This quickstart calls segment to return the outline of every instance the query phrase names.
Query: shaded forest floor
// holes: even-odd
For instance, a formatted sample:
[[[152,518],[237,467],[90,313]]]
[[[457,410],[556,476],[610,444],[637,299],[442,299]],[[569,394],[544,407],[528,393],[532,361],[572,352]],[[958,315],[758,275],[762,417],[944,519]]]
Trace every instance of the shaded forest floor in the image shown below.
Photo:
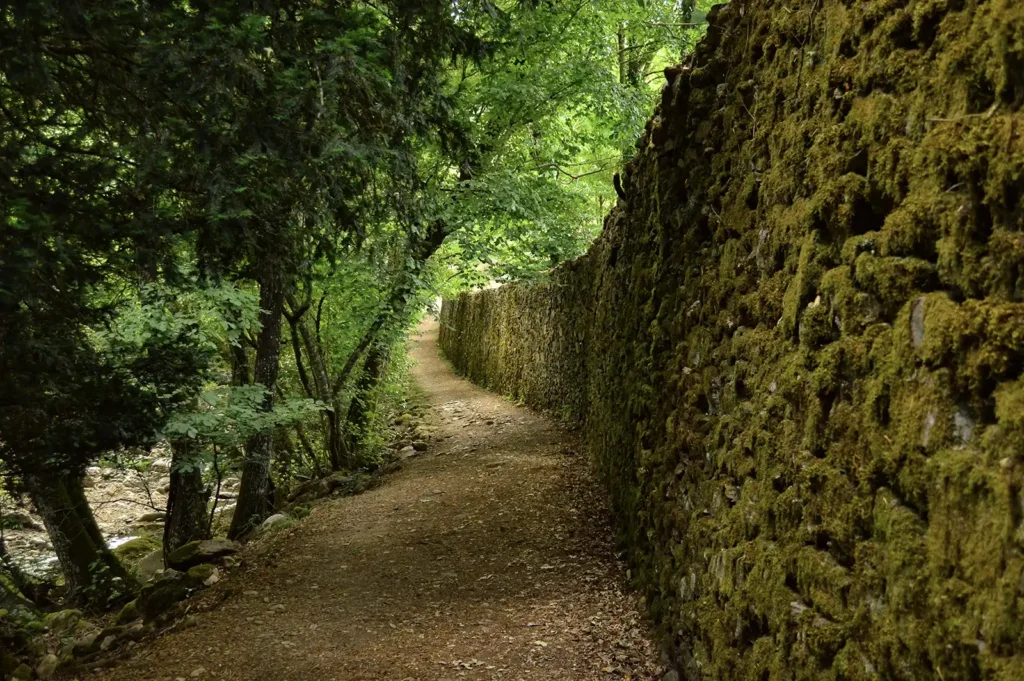
[[[614,558],[604,499],[571,437],[555,423],[456,377],[436,353],[437,324],[427,324],[413,343],[414,373],[429,402],[428,418],[435,434],[427,452],[412,459],[377,490],[320,505],[308,519],[281,533],[198,601],[187,627],[135,648],[127,660],[99,677],[123,681],[192,679],[273,681],[360,680],[426,681],[485,679],[572,681],[658,678],[660,669],[635,598],[625,587],[625,567]]]

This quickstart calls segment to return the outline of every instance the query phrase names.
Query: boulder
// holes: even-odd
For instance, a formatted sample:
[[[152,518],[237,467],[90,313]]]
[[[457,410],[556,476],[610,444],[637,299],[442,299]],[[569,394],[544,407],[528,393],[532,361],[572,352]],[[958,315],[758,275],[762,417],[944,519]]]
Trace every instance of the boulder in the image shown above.
[[[129,569],[137,572],[139,563],[161,547],[161,542],[154,537],[144,536],[132,539],[114,549],[113,553],[124,566]]]
[[[193,566],[208,563],[212,563],[223,557],[233,555],[241,549],[237,543],[227,540],[202,540],[188,543],[179,548],[166,557],[166,562],[168,566],[177,570],[187,570]]]
[[[10,677],[11,681],[32,681],[33,677],[33,670],[27,664],[21,664],[11,673]]]
[[[130,602],[123,607],[116,619],[116,624],[121,625],[126,625],[136,621],[142,618],[143,614],[138,604],[138,599],[137,599]]]
[[[73,655],[77,657],[81,657],[94,652],[98,645],[97,641],[100,633],[99,631],[93,631],[80,636],[75,642],[73,648]]]
[[[188,570],[186,574],[186,578],[192,588],[208,587],[218,582],[220,578],[220,574],[218,568],[209,564],[202,564],[193,567]]]
[[[120,638],[126,633],[127,627],[119,625],[115,625],[102,630],[96,639],[99,643],[98,649],[102,651],[108,650],[115,645]]]
[[[135,567],[135,573],[140,583],[144,584],[154,578],[165,567],[164,562],[163,550],[159,548],[148,554],[137,563]]]
[[[141,515],[134,521],[137,523],[149,523],[162,522],[166,520],[166,512],[155,511],[153,512],[149,512]]]
[[[168,612],[174,605],[188,597],[192,592],[215,584],[220,578],[220,572],[215,566],[204,563],[192,566],[184,573],[174,569],[167,569],[155,579],[146,584],[140,591],[137,599],[124,608],[118,618],[118,624],[125,624],[141,618],[146,622],[150,622]]]
[[[59,660],[54,654],[48,654],[41,659],[36,668],[36,674],[39,679],[43,681],[46,681],[52,678],[56,672],[59,665]]]
[[[82,622],[82,614],[79,610],[69,609],[47,614],[43,620],[43,624],[46,630],[60,637],[76,633],[80,622]]]
[[[190,581],[186,579],[184,574],[173,570],[168,570],[159,578],[150,582],[141,589],[137,601],[136,607],[141,612],[145,622],[151,622],[168,611],[173,606],[188,596],[193,589]]]
[[[261,525],[261,530],[266,530],[280,523],[292,519],[289,515],[281,513],[271,515],[271,516],[265,519]]]

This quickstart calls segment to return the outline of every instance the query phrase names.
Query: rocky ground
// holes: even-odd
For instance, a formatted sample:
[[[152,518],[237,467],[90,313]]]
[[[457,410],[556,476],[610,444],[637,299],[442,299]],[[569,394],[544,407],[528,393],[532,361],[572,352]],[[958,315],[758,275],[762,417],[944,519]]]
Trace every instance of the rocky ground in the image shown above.
[[[574,681],[673,678],[660,664],[634,596],[625,585],[625,568],[614,556],[604,501],[570,435],[550,420],[458,379],[435,353],[436,327],[414,344],[417,379],[429,398],[433,432],[425,447],[419,442],[403,447],[404,468],[374,490],[317,505],[305,521],[287,524],[250,545],[239,557],[238,565],[185,607],[185,620],[158,639],[125,648],[127,659],[114,668],[94,673],[106,681],[377,680],[412,681],[478,679]]]

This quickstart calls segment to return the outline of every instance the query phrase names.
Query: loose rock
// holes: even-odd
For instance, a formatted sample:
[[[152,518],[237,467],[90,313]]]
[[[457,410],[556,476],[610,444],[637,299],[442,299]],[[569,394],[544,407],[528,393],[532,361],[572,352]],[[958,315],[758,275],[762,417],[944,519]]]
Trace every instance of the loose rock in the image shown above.
[[[46,681],[52,678],[56,671],[59,665],[59,661],[57,657],[51,653],[42,658],[36,668],[36,676],[43,681]]]
[[[158,549],[148,554],[137,564],[135,569],[138,580],[142,583],[146,583],[155,577],[158,573],[164,569],[163,549]]]

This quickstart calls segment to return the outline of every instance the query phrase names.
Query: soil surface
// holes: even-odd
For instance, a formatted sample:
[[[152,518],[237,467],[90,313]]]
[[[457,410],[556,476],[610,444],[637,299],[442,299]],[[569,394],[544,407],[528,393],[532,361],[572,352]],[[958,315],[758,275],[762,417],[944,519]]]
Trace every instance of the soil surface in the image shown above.
[[[319,505],[310,517],[273,537],[259,552],[194,604],[189,626],[139,646],[118,667],[98,673],[101,678],[120,681],[231,680],[276,681],[334,680],[453,681],[460,679],[585,680],[656,679],[662,672],[635,597],[625,585],[625,568],[614,556],[604,499],[569,434],[550,419],[517,406],[454,375],[436,352],[437,324],[430,323],[413,342],[414,374],[429,400],[428,420],[435,434],[426,452],[409,460],[377,490]]]

